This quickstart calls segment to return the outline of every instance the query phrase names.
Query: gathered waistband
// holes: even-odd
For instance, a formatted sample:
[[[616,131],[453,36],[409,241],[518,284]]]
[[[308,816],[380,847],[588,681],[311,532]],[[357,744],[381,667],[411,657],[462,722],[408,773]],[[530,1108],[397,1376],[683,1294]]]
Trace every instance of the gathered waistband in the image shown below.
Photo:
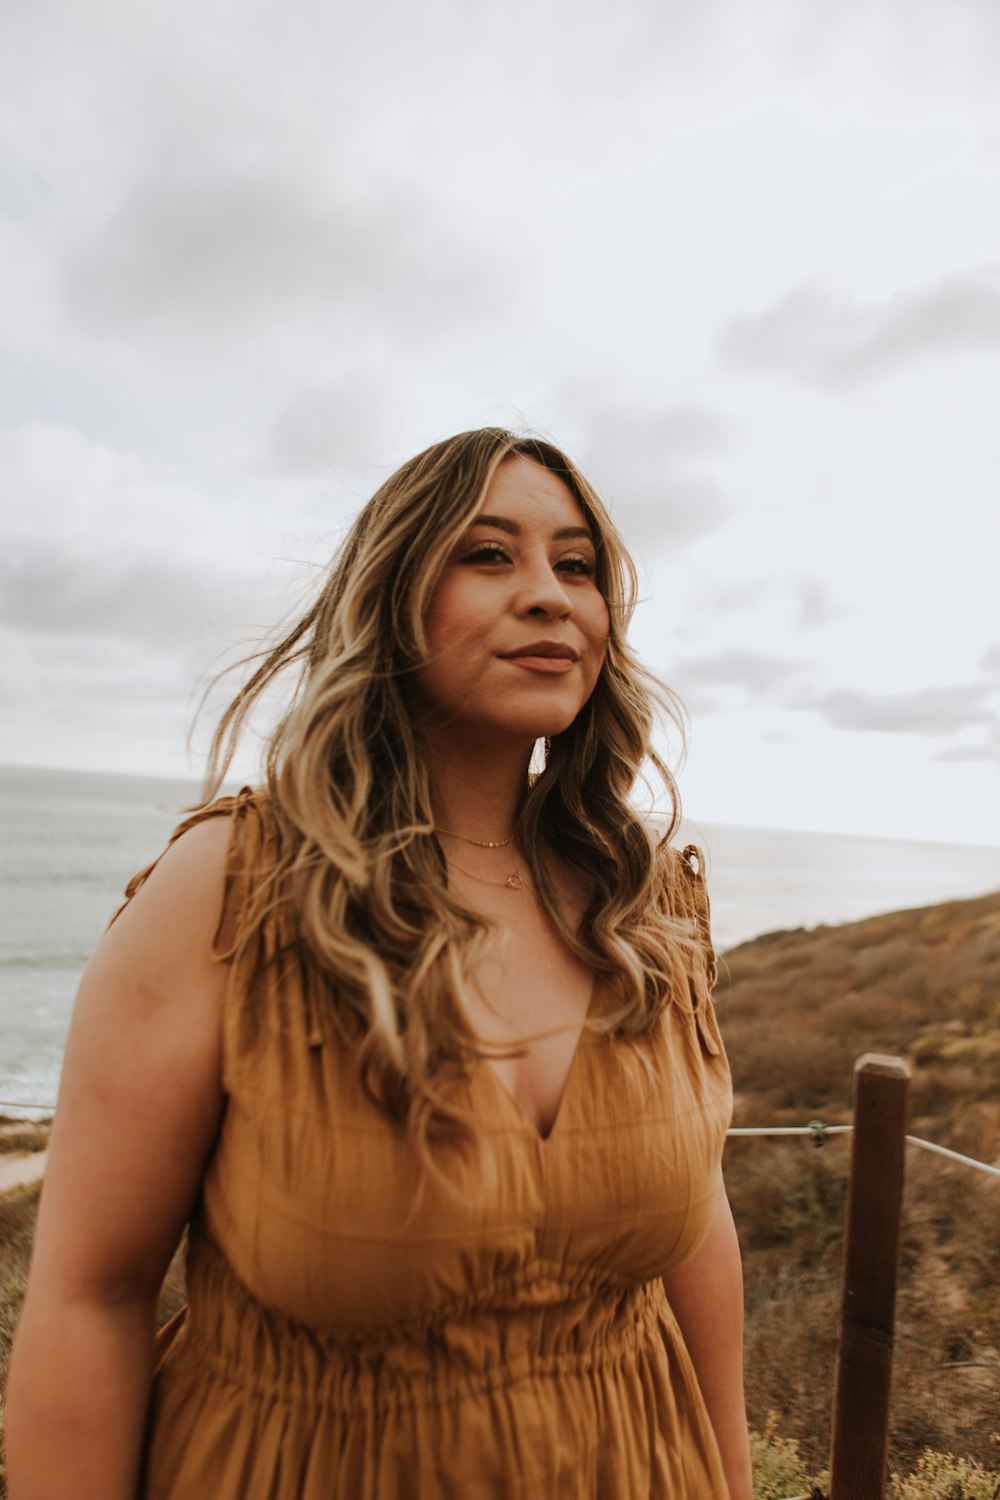
[[[434,1310],[418,1322],[375,1329],[363,1336],[307,1326],[256,1300],[214,1241],[200,1234],[191,1241],[188,1258],[189,1305],[175,1348],[168,1355],[208,1366],[218,1378],[278,1399],[347,1411],[375,1411],[455,1402],[525,1378],[597,1372],[603,1367],[642,1358],[654,1347],[663,1355],[664,1336],[672,1322],[660,1280],[625,1286],[602,1281],[593,1273],[534,1262],[518,1274]]]

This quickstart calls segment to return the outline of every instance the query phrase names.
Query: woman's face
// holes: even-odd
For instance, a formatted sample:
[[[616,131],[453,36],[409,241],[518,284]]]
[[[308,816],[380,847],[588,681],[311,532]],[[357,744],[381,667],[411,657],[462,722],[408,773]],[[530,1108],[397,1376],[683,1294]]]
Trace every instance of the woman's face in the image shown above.
[[[529,743],[567,728],[593,693],[604,660],[609,630],[608,607],[595,582],[596,543],[580,506],[563,480],[529,459],[516,455],[503,461],[488,487],[481,509],[452,553],[429,603],[425,624],[431,652],[418,677],[429,727],[506,735]]]

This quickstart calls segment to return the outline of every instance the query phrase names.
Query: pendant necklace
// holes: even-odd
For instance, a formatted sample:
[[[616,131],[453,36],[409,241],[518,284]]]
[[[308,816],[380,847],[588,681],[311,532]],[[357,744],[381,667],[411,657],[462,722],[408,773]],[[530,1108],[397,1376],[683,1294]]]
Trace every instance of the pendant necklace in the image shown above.
[[[517,891],[522,889],[526,885],[518,870],[513,870],[502,883],[479,875],[449,861],[449,868],[453,868],[478,882],[499,888],[506,888]]]

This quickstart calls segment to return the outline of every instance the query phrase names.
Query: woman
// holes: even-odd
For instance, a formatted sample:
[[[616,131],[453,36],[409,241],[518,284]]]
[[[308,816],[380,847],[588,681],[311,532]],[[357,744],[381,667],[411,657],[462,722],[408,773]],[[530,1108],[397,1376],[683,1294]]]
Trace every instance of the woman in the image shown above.
[[[208,795],[215,796],[248,711],[286,665],[301,667],[299,688],[269,744],[266,788],[201,806],[156,865],[139,875],[86,971],[68,1044],[31,1275],[10,1378],[8,1428],[11,1500],[51,1497],[351,1497],[750,1497],[742,1381],[739,1253],[718,1167],[732,1095],[710,997],[714,969],[697,852],[656,845],[626,800],[639,771],[651,752],[653,688],[625,646],[635,576],[604,509],[579,472],[551,445],[486,428],[431,447],[392,476],[360,515],[314,607],[263,663],[219,726]],[[154,1310],[160,1281],[186,1223],[189,1308],[154,1342]],[[534,746],[545,740],[545,769],[528,770]]]

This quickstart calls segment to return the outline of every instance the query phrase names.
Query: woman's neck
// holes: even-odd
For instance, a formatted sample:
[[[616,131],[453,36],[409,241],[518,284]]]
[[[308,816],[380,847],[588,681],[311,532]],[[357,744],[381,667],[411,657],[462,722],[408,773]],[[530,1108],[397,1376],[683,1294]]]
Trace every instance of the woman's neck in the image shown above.
[[[524,793],[532,747],[521,744],[489,744],[461,745],[450,739],[448,745],[429,742],[427,761],[434,815],[439,827],[465,839],[479,841],[501,841],[509,838]]]

